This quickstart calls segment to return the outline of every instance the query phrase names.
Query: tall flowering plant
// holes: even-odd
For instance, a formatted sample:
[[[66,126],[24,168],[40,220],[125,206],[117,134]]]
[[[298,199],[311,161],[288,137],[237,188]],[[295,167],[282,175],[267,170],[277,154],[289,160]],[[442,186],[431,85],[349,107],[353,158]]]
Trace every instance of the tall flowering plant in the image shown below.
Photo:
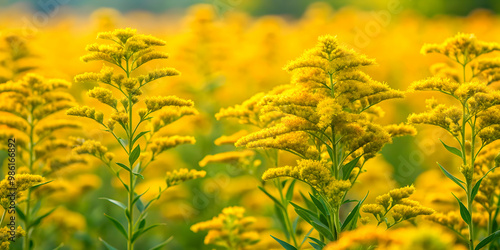
[[[374,61],[340,45],[335,37],[328,35],[319,38],[317,45],[286,65],[284,69],[292,74],[292,84],[280,86],[266,94],[259,94],[243,104],[219,111],[218,117],[237,117],[244,123],[265,124],[260,130],[240,138],[235,144],[236,146],[259,149],[283,150],[301,157],[296,166],[285,166],[268,169],[261,178],[266,181],[286,177],[305,182],[310,185],[312,191],[309,197],[303,196],[311,206],[303,208],[292,201],[293,186],[291,183],[286,193],[279,199],[266,192],[271,199],[276,202],[280,214],[287,216],[286,205],[291,204],[299,216],[313,227],[320,234],[320,239],[309,237],[311,245],[318,249],[325,246],[327,242],[338,240],[341,232],[355,228],[359,215],[359,210],[364,200],[360,200],[343,222],[340,217],[341,205],[347,202],[347,193],[363,171],[364,164],[378,153],[386,143],[391,143],[393,137],[416,133],[412,127],[404,124],[384,126],[376,124],[374,120],[384,114],[377,104],[385,100],[404,97],[403,92],[391,89],[388,85],[374,80],[360,69],[364,66],[374,65]],[[292,244],[276,238],[281,245],[288,249],[301,248],[297,240],[292,237]],[[287,217],[284,223],[288,235],[295,235],[295,228]],[[277,185],[281,190],[285,185]],[[416,206],[414,203],[406,206]]]
[[[113,136],[127,155],[127,159],[114,160],[114,155],[100,142],[92,140],[76,139],[77,145],[74,150],[80,154],[90,154],[98,158],[113,171],[128,193],[126,204],[114,199],[104,198],[124,210],[127,221],[127,227],[123,226],[117,219],[107,215],[106,216],[125,238],[127,242],[127,249],[132,250],[137,239],[146,232],[161,224],[146,225],[146,217],[148,208],[166,189],[160,189],[158,195],[145,204],[141,198],[144,194],[136,194],[135,189],[139,181],[144,179],[143,173],[150,164],[164,151],[182,144],[195,144],[195,139],[190,136],[159,136],[156,132],[184,116],[197,114],[192,101],[179,98],[175,96],[157,96],[144,98],[145,108],[137,108],[143,92],[141,88],[150,83],[161,78],[179,75],[178,71],[172,68],[163,68],[150,71],[145,74],[135,74],[138,68],[151,60],[168,58],[167,54],[157,50],[156,47],[166,45],[165,41],[152,36],[137,34],[136,30],[127,28],[108,32],[99,33],[97,37],[110,42],[110,44],[90,44],[86,49],[89,53],[81,58],[84,62],[99,60],[116,66],[121,73],[108,66],[104,66],[99,73],[85,73],[75,77],[76,83],[87,82],[97,82],[106,87],[96,87],[88,91],[89,96],[110,107],[113,111],[108,119],[104,121],[104,112],[88,106],[81,106],[72,108],[67,111],[68,115],[90,118],[102,126],[104,130]],[[206,172],[186,169],[179,169],[172,172],[167,172],[165,180],[168,188],[187,180],[203,177]],[[101,239],[108,249],[114,249],[109,243]],[[155,248],[159,248],[168,243],[167,239]],[[125,171],[127,178],[123,179],[119,173]],[[115,92],[122,97],[115,98]],[[148,124],[145,131],[143,124]],[[122,128],[120,132],[116,127]]]
[[[492,232],[492,227],[490,226],[484,239],[478,243],[476,240],[479,235],[475,223],[475,216],[477,211],[474,206],[474,201],[482,185],[484,178],[499,165],[495,164],[485,164],[484,160],[489,158],[489,163],[494,163],[493,157],[487,157],[481,154],[483,149],[500,138],[500,91],[492,89],[488,85],[499,80],[500,64],[498,58],[478,58],[482,55],[500,50],[499,44],[480,41],[473,34],[463,34],[459,33],[440,44],[425,44],[422,48],[422,54],[437,53],[447,56],[454,64],[439,63],[431,67],[435,76],[413,83],[410,88],[415,91],[437,91],[449,96],[455,100],[457,105],[439,104],[434,98],[427,101],[428,111],[418,114],[413,114],[407,119],[414,124],[427,124],[441,127],[449,133],[458,147],[450,143],[441,142],[447,151],[460,158],[461,163],[459,168],[462,178],[455,176],[438,163],[440,168],[446,176],[458,185],[465,192],[466,204],[454,194],[460,209],[460,214],[467,229],[465,233],[456,230],[453,223],[449,223],[449,216],[440,214],[433,217],[434,221],[447,226],[455,231],[462,237],[467,239],[468,245],[471,250],[478,250],[488,244],[500,235],[500,231]],[[487,206],[484,196],[485,189],[479,197],[482,204]],[[493,224],[491,215],[488,224]]]

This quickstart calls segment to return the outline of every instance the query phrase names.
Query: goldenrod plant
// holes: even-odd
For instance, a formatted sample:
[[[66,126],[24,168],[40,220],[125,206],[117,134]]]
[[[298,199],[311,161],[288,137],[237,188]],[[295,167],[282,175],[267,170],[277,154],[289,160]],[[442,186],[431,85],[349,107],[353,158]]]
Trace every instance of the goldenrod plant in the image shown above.
[[[143,93],[141,89],[146,85],[161,78],[179,75],[179,71],[168,67],[149,71],[145,74],[137,74],[136,70],[144,64],[152,60],[168,58],[168,54],[155,49],[159,46],[164,46],[166,42],[153,36],[138,34],[135,29],[126,28],[98,34],[97,38],[110,42],[106,44],[89,44],[86,49],[89,53],[81,58],[84,62],[95,61],[103,61],[115,66],[115,68],[104,65],[99,73],[85,73],[75,77],[76,83],[91,82],[98,82],[104,87],[96,87],[88,91],[88,96],[96,99],[112,109],[111,115],[105,121],[103,111],[87,106],[74,107],[66,111],[68,115],[90,118],[102,126],[104,130],[113,136],[126,154],[128,159],[114,159],[114,154],[98,141],[75,138],[78,145],[73,150],[79,154],[90,154],[100,159],[117,177],[128,193],[126,204],[110,198],[105,199],[121,208],[125,213],[127,225],[123,226],[117,218],[105,215],[122,235],[126,239],[126,249],[133,250],[135,242],[145,233],[151,229],[162,224],[155,224],[147,226],[146,219],[148,209],[153,202],[159,199],[161,195],[166,189],[160,189],[158,195],[150,201],[143,202],[141,197],[146,193],[137,194],[135,190],[140,180],[144,179],[143,173],[147,168],[162,152],[182,144],[195,144],[195,139],[190,136],[161,136],[156,132],[184,116],[197,114],[192,101],[173,96],[153,96],[144,98],[145,108],[138,108]],[[181,169],[166,173],[165,181],[167,188],[181,183],[185,181],[206,176],[204,171]],[[158,249],[167,244],[170,238],[152,249]],[[115,249],[103,239],[100,239],[108,249]],[[120,174],[123,170],[126,174],[126,180]],[[123,250],[125,246],[117,246]],[[117,93],[121,98],[114,97]]]
[[[55,137],[56,132],[65,129],[79,128],[80,124],[74,121],[58,118],[56,114],[74,105],[74,99],[66,90],[72,85],[68,81],[56,79],[48,79],[30,72],[18,81],[9,81],[0,85],[0,94],[4,100],[0,107],[0,111],[8,114],[0,118],[0,124],[6,127],[0,131],[0,138],[4,141],[11,141],[15,146],[7,148],[8,152],[13,154],[16,158],[17,165],[14,170],[9,169],[8,174],[14,174],[19,189],[22,182],[25,187],[20,191],[25,191],[26,195],[18,201],[25,203],[23,208],[16,208],[17,216],[23,221],[26,233],[23,249],[36,249],[37,245],[33,238],[36,229],[42,220],[53,212],[55,208],[38,216],[44,194],[39,194],[36,198],[33,194],[34,189],[49,182],[55,172],[70,165],[87,162],[84,158],[79,156],[63,157],[52,153],[58,150],[68,151],[71,146],[71,141]],[[17,148],[17,152],[11,152],[12,148]]]
[[[480,41],[472,34],[461,33],[447,39],[442,44],[425,44],[420,51],[424,54],[435,53],[446,55],[454,64],[446,64],[440,63],[432,67],[435,76],[413,83],[409,89],[416,91],[436,91],[448,95],[456,101],[457,105],[438,104],[437,100],[431,99],[427,101],[428,112],[410,115],[408,121],[414,124],[427,124],[440,127],[447,131],[454,140],[454,144],[441,142],[447,151],[460,158],[460,166],[456,167],[462,175],[461,179],[448,171],[449,166],[445,167],[438,163],[442,172],[465,192],[465,205],[460,198],[461,194],[453,194],[458,202],[460,210],[460,215],[468,230],[465,232],[457,230],[456,223],[450,223],[449,216],[441,215],[436,215],[435,220],[457,231],[462,237],[466,238],[470,250],[481,249],[500,236],[500,231],[492,231],[497,211],[493,217],[491,208],[489,209],[488,228],[484,233],[477,224],[476,217],[479,211],[475,207],[474,201],[478,194],[479,190],[483,190],[478,199],[482,205],[488,207],[484,194],[487,193],[482,182],[497,166],[495,158],[489,156],[489,161],[485,162],[481,154],[483,149],[500,138],[500,108],[500,91],[487,87],[492,83],[499,80],[498,75],[500,64],[497,58],[483,58],[485,54],[500,50],[500,44]]]
[[[347,193],[363,170],[365,162],[376,155],[386,143],[391,143],[393,137],[415,133],[412,127],[404,124],[383,126],[374,123],[375,118],[380,117],[383,111],[375,105],[384,100],[403,97],[403,93],[390,88],[387,84],[375,81],[359,69],[363,66],[374,65],[374,61],[340,45],[334,36],[327,35],[319,37],[316,47],[307,51],[297,59],[288,63],[284,69],[292,74],[292,84],[280,86],[267,94],[258,94],[242,105],[223,110],[217,116],[237,116],[244,123],[265,124],[261,130],[242,137],[234,145],[249,148],[283,150],[302,158],[295,166],[285,166],[268,169],[262,176],[262,180],[280,180],[283,176],[308,183],[312,190],[309,196],[302,195],[313,206],[306,208],[302,207],[291,201],[295,182],[290,183],[287,192],[280,191],[281,200],[265,192],[275,203],[288,235],[293,239],[291,243],[275,238],[285,249],[298,249],[308,238],[309,234],[302,240],[295,239],[296,230],[288,218],[286,204],[292,204],[300,218],[308,222],[319,234],[320,239],[309,237],[314,248],[320,249],[329,242],[338,240],[342,231],[356,228],[360,207],[365,199],[360,200],[344,221],[340,219],[341,207],[346,201]],[[283,189],[284,185],[278,183],[278,189]],[[256,108],[259,113],[251,112]]]

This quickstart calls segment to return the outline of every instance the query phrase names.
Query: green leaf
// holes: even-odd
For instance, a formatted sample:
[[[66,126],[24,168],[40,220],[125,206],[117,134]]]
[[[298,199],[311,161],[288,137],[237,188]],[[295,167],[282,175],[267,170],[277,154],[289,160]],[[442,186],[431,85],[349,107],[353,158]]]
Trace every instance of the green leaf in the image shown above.
[[[450,173],[443,167],[438,163],[437,163],[443,172],[447,177],[453,181],[458,185],[465,191],[466,191],[465,186],[464,188],[463,184],[465,184],[465,183],[456,177],[454,176]]]
[[[154,224],[142,230],[140,230],[134,233],[132,237],[132,242],[136,242],[134,241],[136,240],[142,235],[148,231],[156,227],[162,225],[166,225],[164,224]]]
[[[29,188],[32,190],[33,190],[41,186],[49,183],[53,181],[54,180],[52,180],[45,182],[36,184]]]
[[[139,157],[141,152],[140,145],[136,145],[138,146],[130,153],[129,158],[129,162],[131,166],[132,166]]]
[[[118,250],[112,246],[101,238],[99,236],[99,239],[105,246],[107,250]]]
[[[315,243],[311,242],[308,243],[316,250],[321,250],[324,248],[319,245]]]
[[[116,162],[116,164],[129,172],[131,172],[130,168],[127,166],[121,163]]]
[[[127,206],[121,202],[119,201],[104,197],[100,197],[99,199],[107,200],[108,201],[122,208],[123,209],[127,209]]]
[[[496,169],[494,168],[496,167],[492,168],[481,177],[476,183],[473,188],[471,192],[471,200],[475,200],[474,199],[478,192],[482,181],[488,174],[490,172],[494,169]]]
[[[151,250],[158,250],[160,249],[167,244],[172,240],[173,240],[173,236],[172,236],[165,241],[157,245],[150,249]]]
[[[302,197],[304,202],[305,202],[307,208],[311,210],[316,209],[316,207],[313,202],[308,199],[301,191],[300,193],[301,197]]]
[[[493,233],[487,237],[482,240],[475,248],[475,250],[479,250],[495,239],[500,237],[500,230]]]
[[[329,216],[329,213],[327,209],[324,205],[324,203],[323,203],[311,194],[309,193],[311,199],[316,207],[320,212],[322,214],[325,216]]]
[[[453,193],[451,194],[455,197],[459,204],[460,208],[460,213],[463,220],[469,225],[471,224],[471,217],[470,213],[466,207],[462,202],[460,199],[458,199]]]
[[[45,218],[51,214],[51,213],[55,211],[57,207],[50,210],[50,211],[40,216],[34,220],[33,220],[29,226],[29,228],[36,226]]]
[[[361,156],[358,157],[346,164],[342,167],[342,178],[343,180],[347,180],[349,177],[352,171],[358,162]]]
[[[295,210],[297,214],[311,225],[320,233],[328,239],[332,241],[333,241],[334,238],[332,233],[327,225],[320,220],[315,213],[309,210],[303,208],[291,202],[292,206],[294,206]]]
[[[35,215],[39,210],[41,206],[41,200],[37,200],[37,201],[31,212],[31,215]]]
[[[141,230],[146,224],[146,219],[144,219],[146,218],[142,219],[139,223],[138,229]]]
[[[121,223],[114,218],[106,214],[104,214],[113,224],[126,239],[128,239],[127,233],[125,229]]]
[[[119,140],[120,144],[124,147],[126,147],[128,145],[128,141],[122,138],[117,139]]]
[[[151,131],[144,131],[140,132],[133,140],[132,142],[134,145],[136,141],[141,137],[146,134],[150,132]]]
[[[297,216],[293,223],[292,228],[293,232],[295,233],[297,229],[298,222],[300,218],[300,216]]]
[[[259,186],[257,187],[275,202],[275,204],[276,204],[281,208],[284,210],[285,210],[285,208],[281,202],[280,202],[273,196],[266,191],[263,187]]]
[[[142,213],[145,209],[144,205],[140,199],[138,199],[136,203],[136,206],[138,210]]]
[[[346,229],[351,230],[355,227],[359,214],[359,210],[361,206],[367,197],[369,192],[367,192],[367,193],[363,199],[359,201],[357,205],[353,208],[342,224],[341,229],[341,231],[344,231]],[[346,227],[351,223],[352,226],[348,228]],[[352,224],[351,222],[352,220]]]
[[[321,241],[320,240],[313,237],[307,237],[310,239],[313,241],[315,241],[313,242],[321,247],[320,249],[321,249],[327,245]]]
[[[296,179],[294,179],[290,184],[287,190],[286,195],[286,199],[287,201],[291,201],[293,197],[293,193],[295,184],[296,183]]]
[[[19,216],[22,221],[25,221],[26,219],[26,217],[23,211],[16,206],[15,208],[16,212]]]
[[[134,172],[132,174],[139,177],[144,180],[144,176],[138,173]]]
[[[277,241],[283,248],[284,246],[284,249],[289,250],[297,250],[297,248],[296,248],[292,245],[275,237],[271,235],[271,237]]]
[[[275,212],[282,228],[283,233],[284,233],[287,240],[290,240],[290,233],[286,225],[287,225],[285,219],[286,221],[285,215],[283,211],[278,205],[274,204]],[[293,233],[296,231],[292,232]]]
[[[331,241],[335,240],[334,239],[334,237],[332,233],[328,227],[325,224],[321,223],[317,223],[316,221],[313,221],[312,224],[313,227],[320,233],[324,236]]]
[[[460,158],[464,157],[462,155],[462,152],[458,149],[454,147],[449,146],[447,145],[440,139],[441,142],[446,149],[450,152],[460,157]]]
[[[311,228],[308,232],[304,237],[300,245],[301,246],[303,245],[308,238],[311,233],[313,232],[314,228]]]
[[[117,171],[116,174],[117,177],[125,188],[126,188],[127,191],[129,191],[129,186],[128,185],[124,183],[119,174],[119,171]]]

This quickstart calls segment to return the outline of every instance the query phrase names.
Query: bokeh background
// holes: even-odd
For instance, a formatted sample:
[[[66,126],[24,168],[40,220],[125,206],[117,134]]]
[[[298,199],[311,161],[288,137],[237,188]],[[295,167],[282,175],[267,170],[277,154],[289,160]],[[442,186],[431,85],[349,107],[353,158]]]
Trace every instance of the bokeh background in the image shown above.
[[[166,154],[145,173],[146,180],[138,187],[143,191],[150,187],[149,198],[153,197],[158,186],[164,186],[165,171],[184,167],[207,170],[207,177],[169,190],[155,206],[150,216],[151,220],[167,224],[161,229],[154,229],[148,239],[140,241],[137,249],[145,249],[173,235],[174,239],[167,249],[213,249],[203,245],[203,233],[193,233],[188,229],[194,223],[212,218],[225,206],[238,205],[246,208],[248,214],[259,218],[256,226],[262,233],[261,249],[277,247],[268,234],[280,235],[271,201],[256,188],[261,184],[260,175],[269,165],[264,161],[258,170],[251,172],[225,164],[212,164],[202,168],[197,164],[205,155],[234,150],[232,146],[217,146],[212,142],[220,136],[251,128],[238,125],[237,121],[217,121],[213,115],[221,108],[238,104],[255,94],[289,82],[289,76],[281,67],[315,44],[318,36],[326,34],[336,35],[342,43],[376,60],[379,65],[365,69],[374,79],[385,82],[395,89],[406,90],[411,82],[430,76],[429,65],[446,59],[436,55],[421,56],[420,49],[424,43],[437,43],[459,32],[473,33],[481,40],[500,43],[500,2],[492,0],[464,1],[433,0],[317,1],[262,0],[166,1],[98,1],[47,0],[19,1],[0,0],[0,37],[15,33],[25,39],[34,56],[22,63],[38,67],[33,71],[48,77],[61,78],[71,81],[76,74],[99,70],[102,64],[97,62],[85,63],[79,60],[88,44],[95,43],[98,32],[128,27],[137,29],[139,33],[151,34],[167,41],[164,51],[171,55],[167,61],[156,62],[144,67],[143,71],[165,66],[174,67],[181,72],[182,76],[158,81],[146,88],[145,95],[176,95],[193,100],[201,115],[180,121],[171,127],[167,134],[195,135],[197,145],[182,146]],[[104,217],[103,213],[123,216],[99,197],[125,198],[125,193],[106,168],[97,162],[61,171],[58,175],[61,189],[47,197],[46,207],[61,207],[43,224],[36,237],[44,240],[40,249],[51,249],[64,242],[62,249],[103,249],[99,236],[116,245],[122,244],[117,233]],[[450,140],[442,130],[421,126],[416,137],[399,138],[384,148],[380,156],[372,161],[351,194],[354,200],[370,191],[369,201],[392,188],[414,183],[418,190],[415,196],[424,204],[439,210],[431,201],[437,197],[453,202],[446,187],[448,183],[437,169],[436,160],[446,166],[456,163],[442,149],[438,139]],[[408,93],[406,99],[386,102],[382,106],[386,113],[383,124],[404,122],[409,114],[425,110],[425,99],[433,95]],[[110,149],[119,152],[119,148],[99,127],[89,124],[81,131],[63,131],[64,135],[78,135],[103,141]],[[80,104],[91,104],[110,112],[106,107],[87,97],[86,93],[93,85],[73,85],[71,92]],[[294,164],[294,157],[283,153],[280,164]],[[93,183],[88,187],[77,186],[81,182]],[[441,100],[447,101],[443,96],[435,95]]]

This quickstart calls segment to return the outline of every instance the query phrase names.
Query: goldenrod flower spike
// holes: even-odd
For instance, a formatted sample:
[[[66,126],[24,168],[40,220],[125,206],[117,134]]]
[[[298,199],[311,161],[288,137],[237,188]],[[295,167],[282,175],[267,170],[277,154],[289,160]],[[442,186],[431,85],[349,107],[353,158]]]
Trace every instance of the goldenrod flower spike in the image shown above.
[[[189,170],[185,168],[182,168],[178,170],[174,170],[173,172],[167,172],[166,177],[167,188],[168,187],[173,186],[189,180],[205,177],[206,173],[205,171],[198,171],[193,169]]]
[[[385,222],[388,229],[399,223],[406,220],[409,220],[421,215],[430,215],[434,213],[434,210],[420,205],[420,203],[409,198],[416,189],[412,186],[409,186],[391,190],[389,193],[376,197],[376,204],[366,204],[361,207],[362,212],[373,214],[379,225],[384,222]],[[392,222],[390,219],[389,214],[392,218]]]
[[[135,204],[142,201],[137,196],[135,189],[140,179],[144,179],[143,172],[151,162],[155,160],[158,155],[164,151],[182,144],[195,144],[195,137],[174,135],[167,137],[155,136],[162,128],[184,116],[198,114],[192,101],[183,99],[176,96],[163,96],[147,97],[143,98],[146,108],[137,109],[133,107],[141,101],[142,89],[146,84],[166,77],[181,75],[176,69],[168,67],[150,70],[142,75],[135,75],[137,68],[153,60],[168,58],[168,54],[158,51],[156,47],[166,45],[165,41],[149,35],[138,34],[135,29],[126,28],[97,34],[97,38],[107,40],[110,44],[91,44],[86,47],[88,54],[80,58],[86,62],[98,60],[113,64],[124,72],[117,73],[114,68],[104,65],[99,73],[84,73],[74,77],[77,83],[92,82],[102,83],[102,87],[96,87],[88,91],[88,96],[96,99],[100,102],[109,106],[113,109],[112,113],[105,119],[103,111],[88,106],[74,107],[66,111],[68,115],[90,118],[102,125],[105,131],[112,135],[128,156],[126,159],[118,159],[99,142],[90,140],[77,139],[77,146],[73,151],[78,154],[90,154],[102,160],[116,175],[127,191],[128,195],[126,212],[128,228],[125,236],[128,250],[133,250],[137,238],[146,232],[136,226],[139,222],[143,224],[147,208],[138,210],[139,215],[135,217]],[[182,169],[167,173],[166,182],[167,188],[188,180],[205,177],[204,171]],[[119,167],[128,172],[128,180],[124,182],[115,167]],[[117,124],[125,131],[125,138],[118,138]],[[158,196],[151,201],[158,200],[165,189],[160,189]],[[145,125],[149,126],[147,131],[141,131]],[[114,92],[105,87],[115,88]],[[114,96],[117,92],[121,96]]]

